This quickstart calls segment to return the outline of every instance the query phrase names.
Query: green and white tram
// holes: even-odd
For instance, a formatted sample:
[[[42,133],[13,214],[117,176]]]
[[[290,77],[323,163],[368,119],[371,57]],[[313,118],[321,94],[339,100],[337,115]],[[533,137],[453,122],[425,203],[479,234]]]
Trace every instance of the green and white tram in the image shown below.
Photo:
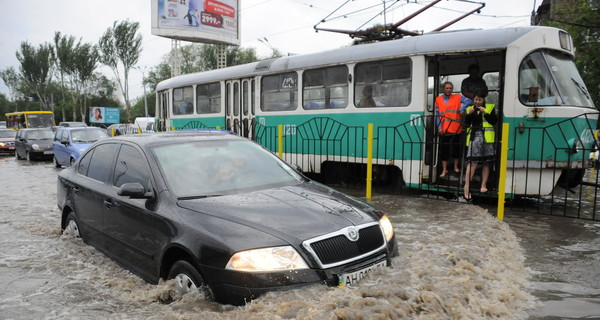
[[[561,177],[568,173],[571,182],[590,165],[587,156],[596,143],[593,134],[597,124],[598,113],[573,61],[574,50],[570,36],[562,30],[548,27],[520,27],[485,30],[472,30],[434,33],[396,40],[348,47],[312,54],[284,57],[204,72],[173,77],[157,84],[157,113],[159,124],[166,130],[209,128],[227,129],[255,140],[275,152],[280,148],[276,141],[278,125],[283,127],[283,157],[290,163],[299,165],[306,173],[322,175],[327,180],[345,179],[362,170],[366,161],[367,124],[374,124],[374,179],[419,188],[426,186],[442,190],[460,186],[460,182],[446,183],[440,182],[437,152],[437,134],[433,127],[434,101],[441,83],[448,80],[454,83],[455,91],[459,91],[469,65],[478,64],[489,89],[487,103],[495,103],[500,122],[510,124],[508,170],[506,182],[507,193],[522,195],[550,193]],[[500,137],[501,125],[497,125],[496,136]],[[366,94],[372,97],[367,104],[363,98]]]

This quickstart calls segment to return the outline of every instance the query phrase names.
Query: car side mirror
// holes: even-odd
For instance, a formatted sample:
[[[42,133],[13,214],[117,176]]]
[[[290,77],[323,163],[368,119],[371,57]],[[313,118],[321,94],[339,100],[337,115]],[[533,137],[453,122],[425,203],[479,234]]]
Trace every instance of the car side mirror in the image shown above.
[[[123,196],[127,196],[134,199],[148,199],[153,197],[153,192],[147,192],[142,184],[138,182],[133,182],[131,183],[125,183],[121,186],[117,192],[118,195]]]

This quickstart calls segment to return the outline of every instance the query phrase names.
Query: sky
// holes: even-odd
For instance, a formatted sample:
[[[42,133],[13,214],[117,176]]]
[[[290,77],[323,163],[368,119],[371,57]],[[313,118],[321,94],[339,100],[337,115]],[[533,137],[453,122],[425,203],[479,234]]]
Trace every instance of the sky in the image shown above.
[[[323,31],[315,32],[314,27],[343,30],[361,30],[376,24],[395,23],[430,4],[431,0],[240,0],[241,48],[255,48],[259,57],[263,58],[269,56],[274,48],[285,54],[307,54],[347,46],[353,41],[348,35]],[[148,70],[160,63],[170,51],[172,43],[170,39],[151,34],[151,3],[158,0],[85,0],[38,0],[20,1],[0,0],[2,7],[0,23],[0,69],[19,66],[15,53],[19,50],[21,42],[26,41],[35,46],[47,42],[52,43],[55,32],[59,31],[64,35],[71,35],[83,42],[96,44],[103,33],[117,21],[129,20],[139,22],[143,50],[138,65],[140,70]],[[530,25],[532,11],[541,4],[541,0],[488,0],[482,10],[444,29],[453,30],[475,28],[487,29]],[[460,0],[444,0],[399,27],[406,30],[424,32],[431,31],[478,7],[480,2]],[[130,74],[130,96],[133,98],[143,96],[142,71],[134,70]],[[115,77],[109,68],[102,66],[99,70],[111,79]],[[9,96],[9,90],[0,78],[0,93]],[[386,14],[381,14],[385,5],[388,10]],[[181,42],[182,46],[191,42]]]

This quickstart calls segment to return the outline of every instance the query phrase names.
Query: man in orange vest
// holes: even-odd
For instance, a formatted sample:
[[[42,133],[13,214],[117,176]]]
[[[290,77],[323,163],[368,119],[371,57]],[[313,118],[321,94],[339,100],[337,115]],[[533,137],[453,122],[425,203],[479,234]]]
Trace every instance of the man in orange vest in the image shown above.
[[[437,97],[435,101],[437,125],[440,138],[439,140],[440,146],[439,153],[439,157],[442,161],[442,172],[439,177],[444,177],[448,172],[448,159],[452,158],[454,165],[454,172],[460,173],[459,159],[460,161],[461,139],[461,134],[463,130],[461,122],[461,115],[460,110],[468,102],[466,98],[459,94],[453,94],[453,83],[448,81],[443,83],[443,95]]]

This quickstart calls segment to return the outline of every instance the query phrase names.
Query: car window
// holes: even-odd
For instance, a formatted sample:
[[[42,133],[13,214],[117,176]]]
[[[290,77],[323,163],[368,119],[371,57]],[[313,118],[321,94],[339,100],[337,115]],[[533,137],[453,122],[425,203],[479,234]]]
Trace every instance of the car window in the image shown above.
[[[78,173],[83,175],[87,175],[88,170],[90,161],[94,150],[91,150],[91,151],[87,153],[80,159],[78,168],[77,169]]]
[[[252,142],[246,141],[203,141],[164,145],[159,146],[152,149],[160,167],[164,178],[174,194],[178,197],[196,197],[232,194],[246,190],[263,188],[277,184],[294,184],[301,180],[300,176],[282,162],[279,158]]]
[[[110,174],[112,162],[118,146],[119,145],[112,143],[108,144],[103,144],[96,147],[91,158],[87,172],[88,177],[99,181],[106,182]]]
[[[56,141],[60,141],[62,136],[63,130],[57,130],[57,132],[56,132],[54,140]]]
[[[38,140],[50,140],[54,139],[54,132],[50,130],[32,130],[34,131],[29,131],[25,134],[27,139]]]
[[[147,164],[142,153],[133,147],[128,145],[122,145],[117,158],[113,183],[117,187],[119,187],[125,183],[140,182],[147,191],[148,189],[148,184],[150,176]]]

